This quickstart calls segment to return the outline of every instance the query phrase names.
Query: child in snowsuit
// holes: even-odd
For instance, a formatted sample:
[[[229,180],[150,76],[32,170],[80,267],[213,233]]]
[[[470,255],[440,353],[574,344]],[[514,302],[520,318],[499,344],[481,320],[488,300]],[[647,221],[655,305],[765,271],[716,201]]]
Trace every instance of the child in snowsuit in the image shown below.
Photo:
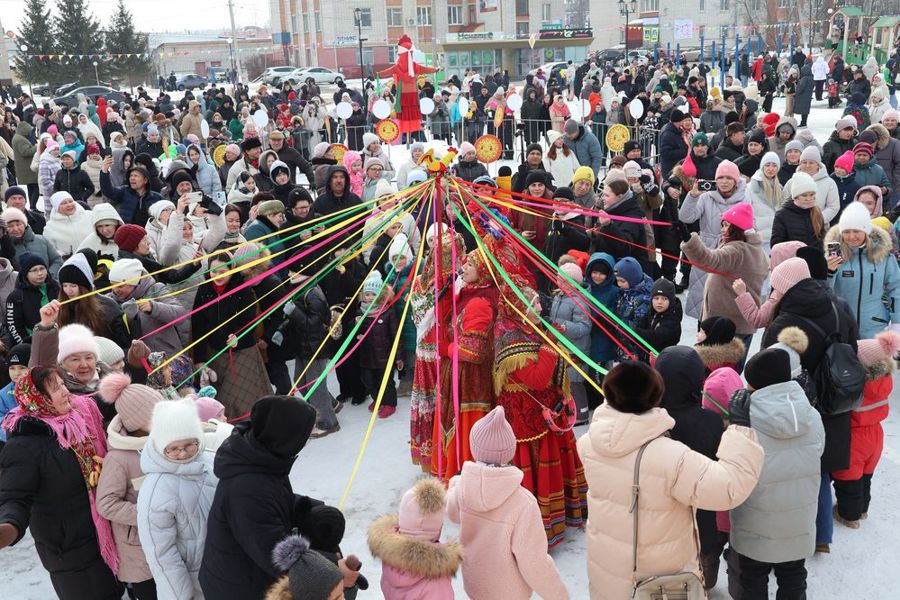
[[[534,496],[521,485],[524,473],[512,464],[517,445],[513,429],[507,420],[502,406],[497,406],[473,426],[470,435],[470,447],[475,461],[465,461],[460,474],[449,481],[447,515],[451,521],[460,524],[460,540],[467,555],[462,570],[465,593],[472,600],[528,600],[535,593],[545,600],[567,600],[569,595],[552,559],[547,552],[547,539],[539,507]]]
[[[389,285],[382,285],[382,278],[376,270],[364,283],[359,318],[365,318],[357,336],[362,342],[358,350],[360,354],[360,375],[367,394],[373,398],[368,410],[374,410],[383,374],[388,365],[389,354],[399,327],[399,318],[395,312],[386,306],[394,294]],[[402,354],[399,348],[387,384],[378,413],[379,418],[388,418],[396,412],[397,400],[397,393],[393,375],[393,367],[402,368]],[[365,309],[371,305],[367,313]]]
[[[653,283],[651,299],[651,311],[641,319],[635,331],[658,352],[668,347],[677,345],[681,337],[681,321],[683,314],[681,302],[677,297],[674,284],[665,278],[661,278]],[[649,362],[649,353],[642,351],[640,359]]]
[[[881,423],[889,415],[889,400],[893,387],[893,372],[896,366],[894,359],[900,349],[900,334],[892,331],[884,331],[876,335],[874,339],[858,341],[858,357],[866,369],[866,380],[862,404],[851,413],[850,468],[832,473],[837,501],[834,507],[835,521],[853,529],[859,528],[861,520],[866,519],[869,508],[872,476],[882,454],[884,442],[884,433]]]
[[[458,542],[443,543],[439,541],[446,509],[446,493],[439,479],[427,478],[418,481],[413,488],[406,492],[400,502],[399,515],[386,515],[375,520],[369,529],[368,541],[371,554],[382,561],[381,589],[386,600],[450,600],[454,598],[451,580],[462,564],[463,548]]]
[[[652,282],[650,277],[644,273],[638,261],[632,257],[625,257],[615,264],[615,272],[616,283],[620,290],[614,314],[633,330],[650,311]],[[630,341],[624,344],[627,349],[636,356],[640,354],[641,349],[636,342]],[[617,357],[620,362],[630,358],[626,352],[619,348],[617,348]]]
[[[585,283],[587,290],[595,300],[610,310],[614,311],[620,291],[616,285],[613,273],[615,263],[614,259],[610,254],[597,252],[591,255],[586,270]],[[616,346],[611,337],[595,323],[600,323],[608,331],[613,331],[608,318],[599,309],[591,304],[590,309],[593,320],[590,337],[590,358],[596,363],[608,368],[616,357]],[[586,386],[589,407],[594,408],[602,402],[602,397],[595,391],[593,386]],[[598,384],[602,382],[602,374],[598,371],[592,370],[591,374],[596,378]]]
[[[589,349],[591,324],[588,314],[587,301],[581,297],[582,289],[573,289],[571,284],[560,276],[557,280],[558,289],[553,293],[549,320],[556,329],[579,350],[586,353]],[[576,423],[587,422],[589,411],[584,377],[570,365],[568,369],[572,395],[576,405]],[[576,283],[581,283],[583,277],[581,268],[576,263],[567,263],[561,266],[561,270]],[[584,371],[584,364],[579,367]]]
[[[735,337],[735,323],[726,317],[710,317],[700,323],[700,328],[697,334],[697,343],[694,347],[703,361],[709,373],[721,367],[727,366],[737,370],[746,350],[742,341]]]

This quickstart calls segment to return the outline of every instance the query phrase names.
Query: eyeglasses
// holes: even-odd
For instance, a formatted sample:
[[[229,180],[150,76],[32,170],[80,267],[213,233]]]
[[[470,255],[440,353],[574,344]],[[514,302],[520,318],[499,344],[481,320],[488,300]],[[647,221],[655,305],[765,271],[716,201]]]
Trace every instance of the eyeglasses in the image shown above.
[[[172,458],[182,455],[192,454],[196,452],[199,446],[198,441],[193,441],[181,446],[167,446],[164,451],[165,456]]]

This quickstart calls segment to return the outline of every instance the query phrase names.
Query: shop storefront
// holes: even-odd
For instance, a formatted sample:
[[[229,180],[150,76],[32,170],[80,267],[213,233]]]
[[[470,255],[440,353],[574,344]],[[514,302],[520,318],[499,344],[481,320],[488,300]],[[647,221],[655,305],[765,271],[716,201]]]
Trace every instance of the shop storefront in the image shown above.
[[[457,75],[462,79],[470,68],[483,75],[490,75],[507,69],[513,78],[522,78],[530,71],[546,63],[571,61],[578,63],[586,59],[593,37],[590,29],[551,29],[528,35],[479,32],[449,34],[443,44],[444,61],[446,77]]]

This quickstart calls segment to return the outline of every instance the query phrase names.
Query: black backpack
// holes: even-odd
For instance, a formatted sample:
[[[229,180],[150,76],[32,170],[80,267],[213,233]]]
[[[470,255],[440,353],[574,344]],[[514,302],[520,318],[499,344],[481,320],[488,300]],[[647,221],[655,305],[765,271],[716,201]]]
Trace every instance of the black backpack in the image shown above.
[[[827,347],[821,361],[812,374],[817,393],[816,409],[824,416],[838,415],[849,412],[859,407],[863,400],[863,392],[866,376],[865,369],[851,345],[842,341],[839,331],[840,319],[835,305],[832,301],[832,308],[836,323],[836,332],[828,336],[815,322],[805,317],[795,315],[808,324],[823,337]]]

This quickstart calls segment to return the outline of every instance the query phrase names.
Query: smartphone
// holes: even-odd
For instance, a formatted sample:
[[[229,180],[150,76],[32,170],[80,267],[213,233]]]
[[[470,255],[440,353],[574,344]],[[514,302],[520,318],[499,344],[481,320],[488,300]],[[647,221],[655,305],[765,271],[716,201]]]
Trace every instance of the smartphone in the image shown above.
[[[697,181],[698,189],[704,192],[712,191],[716,189],[715,181],[709,180],[705,180],[701,179]]]
[[[190,198],[190,203],[200,203],[203,198],[203,191],[195,191],[188,194]]]
[[[827,255],[830,257],[841,257],[841,251],[840,242],[827,242]]]
[[[224,191],[214,192],[214,200],[219,206],[224,207],[227,203],[226,199],[226,195]]]

